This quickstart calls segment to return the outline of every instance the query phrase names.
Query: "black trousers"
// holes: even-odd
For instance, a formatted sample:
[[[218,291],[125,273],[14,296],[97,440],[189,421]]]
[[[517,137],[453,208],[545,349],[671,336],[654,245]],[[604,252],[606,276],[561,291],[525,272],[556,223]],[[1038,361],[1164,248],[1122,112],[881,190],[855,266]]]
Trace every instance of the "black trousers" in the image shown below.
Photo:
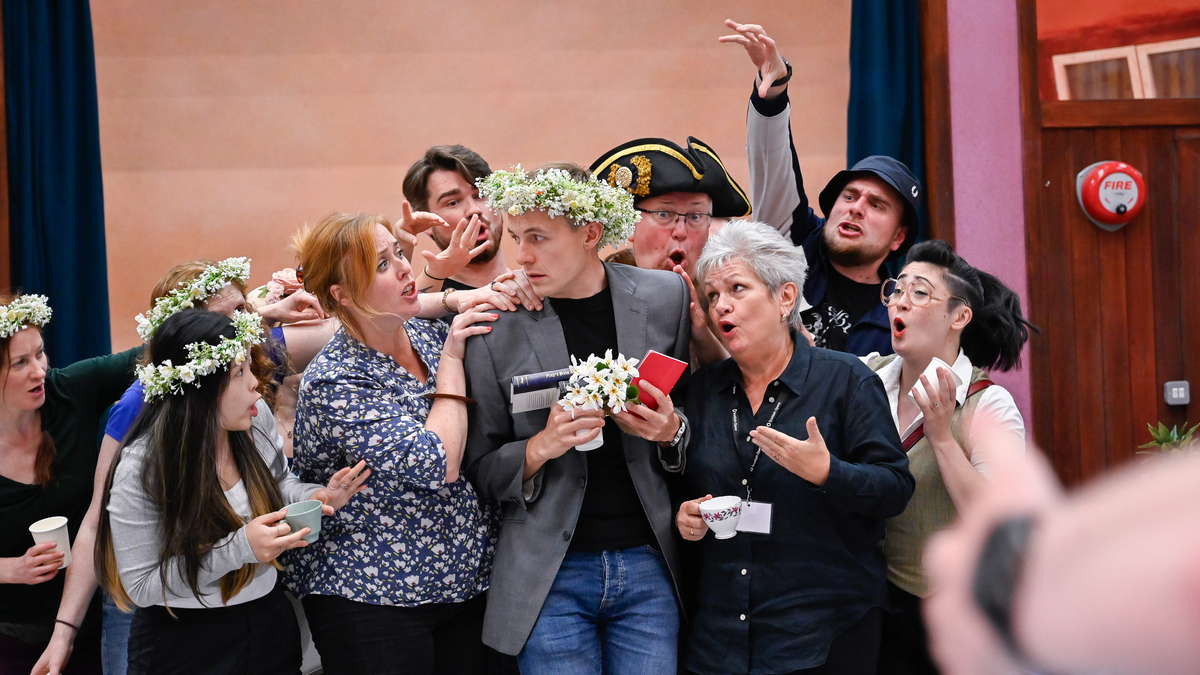
[[[243,604],[205,609],[173,609],[175,618],[163,607],[137,608],[132,620],[128,648],[129,663],[127,675],[188,675],[192,674],[299,675],[302,657],[299,631],[295,613],[278,584],[267,596]]]
[[[878,675],[938,675],[938,670],[932,660],[928,650],[927,636],[921,613],[921,599],[888,582],[889,594],[895,611],[883,617],[878,669]]]
[[[789,675],[875,675],[876,670],[882,610],[874,607],[832,641],[826,662],[817,667],[795,671]]]
[[[434,603],[412,607],[401,607],[373,605],[332,596],[308,595],[302,601],[325,675],[357,675],[364,673],[379,675],[487,675],[490,656],[482,642],[482,628],[486,599],[481,595],[461,603]]]

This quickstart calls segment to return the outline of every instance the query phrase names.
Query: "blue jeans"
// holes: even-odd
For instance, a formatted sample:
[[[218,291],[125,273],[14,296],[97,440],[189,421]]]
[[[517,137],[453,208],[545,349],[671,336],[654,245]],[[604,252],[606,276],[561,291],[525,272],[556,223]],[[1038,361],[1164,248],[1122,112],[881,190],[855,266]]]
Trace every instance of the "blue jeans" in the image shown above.
[[[128,644],[131,624],[135,613],[122,611],[113,601],[110,595],[104,594],[102,606],[102,631],[101,644],[102,664],[104,675],[126,675],[128,664]]]
[[[604,674],[675,675],[677,668],[678,611],[670,576],[661,553],[647,546],[617,551],[567,553],[530,636],[518,658],[521,675],[600,675]]]

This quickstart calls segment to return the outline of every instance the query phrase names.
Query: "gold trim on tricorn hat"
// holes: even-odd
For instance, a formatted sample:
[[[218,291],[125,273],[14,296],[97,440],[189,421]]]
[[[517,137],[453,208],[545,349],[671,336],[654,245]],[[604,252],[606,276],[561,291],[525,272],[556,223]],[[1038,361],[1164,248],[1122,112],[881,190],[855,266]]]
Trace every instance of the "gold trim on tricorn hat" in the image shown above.
[[[714,151],[698,139],[689,136],[687,147],[681,147],[666,139],[656,138],[637,139],[623,144],[611,150],[593,163],[589,170],[612,186],[624,189],[638,200],[674,192],[697,193],[707,194],[713,200],[713,216],[729,218],[750,216],[751,206],[745,193],[729,174],[723,163]]]

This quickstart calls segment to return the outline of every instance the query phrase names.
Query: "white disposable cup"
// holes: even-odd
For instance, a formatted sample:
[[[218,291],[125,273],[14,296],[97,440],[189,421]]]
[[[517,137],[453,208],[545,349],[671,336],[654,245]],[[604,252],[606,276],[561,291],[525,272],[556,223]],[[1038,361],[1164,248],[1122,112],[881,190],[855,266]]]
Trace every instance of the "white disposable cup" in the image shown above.
[[[735,496],[721,496],[700,503],[699,506],[703,520],[714,533],[716,539],[726,539],[735,537],[742,507],[742,499]]]
[[[38,521],[29,526],[29,530],[36,544],[39,544],[52,541],[56,543],[56,547],[50,551],[60,551],[65,553],[60,569],[66,569],[72,561],[68,528],[68,518],[60,516],[53,516]]]
[[[940,386],[940,382],[938,372],[938,368],[944,368],[950,372],[952,380],[956,388],[962,385],[962,380],[949,364],[935,356],[922,374],[929,382],[933,392],[936,393]],[[933,400],[930,388],[926,388],[925,392],[929,401]],[[906,394],[915,402],[917,401],[911,390]],[[916,386],[922,386],[919,378]]]
[[[575,446],[575,449],[579,451],[590,451],[600,448],[603,444],[603,431],[597,435],[595,439],[583,444]],[[591,432],[593,429],[582,429],[575,432],[576,437],[583,436]]]

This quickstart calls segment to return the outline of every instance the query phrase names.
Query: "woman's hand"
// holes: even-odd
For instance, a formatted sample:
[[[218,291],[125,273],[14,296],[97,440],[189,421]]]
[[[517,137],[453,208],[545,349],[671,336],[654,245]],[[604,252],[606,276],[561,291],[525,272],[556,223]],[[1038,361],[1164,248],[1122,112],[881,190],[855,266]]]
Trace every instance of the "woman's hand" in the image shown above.
[[[486,334],[491,331],[493,327],[479,324],[482,321],[494,321],[498,319],[498,314],[485,312],[470,311],[466,313],[457,315],[451,324],[441,357],[462,360],[465,354],[465,342],[470,336]]]
[[[75,635],[75,629],[71,626],[56,622],[50,641],[31,671],[31,675],[61,675],[72,654]]]
[[[283,552],[290,549],[308,546],[304,538],[310,531],[310,528],[306,527],[292,534],[289,525],[283,520],[287,509],[280,510],[260,516],[252,520],[245,526],[248,541],[258,561],[265,563],[275,559]]]
[[[810,417],[807,422],[808,440],[801,441],[772,428],[761,426],[749,433],[753,441],[769,457],[785,469],[817,486],[822,486],[828,477],[830,466],[830,453],[820,433],[815,417]]]
[[[437,280],[444,280],[460,272],[472,259],[486,250],[491,244],[490,240],[471,248],[472,243],[476,241],[481,225],[478,215],[473,215],[470,220],[462,219],[452,232],[451,240],[445,249],[436,254],[429,250],[422,251],[422,256],[426,259],[425,276]]]
[[[682,503],[677,514],[676,523],[682,537],[689,541],[697,541],[703,538],[709,529],[700,512],[699,504],[713,498],[711,493],[703,497]]]
[[[668,443],[673,440],[682,421],[674,412],[672,399],[651,384],[643,380],[638,385],[642,392],[649,393],[657,404],[657,410],[652,410],[647,406],[635,402],[627,405],[626,410],[611,416],[625,433],[659,443]]]
[[[461,314],[496,309],[503,311],[516,311],[517,305],[510,293],[494,290],[491,285],[480,288],[462,291],[456,291],[447,296],[447,305],[457,313]]]
[[[742,44],[762,79],[757,91],[761,98],[767,99],[771,83],[787,74],[787,68],[779,54],[775,41],[767,36],[761,25],[749,24],[740,24],[732,20],[726,20],[724,25],[736,31],[737,35],[729,35],[718,37],[719,42]]]
[[[65,553],[61,551],[52,551],[57,544],[52,541],[36,544],[29,548],[23,556],[19,557],[0,559],[0,583],[33,585],[45,582],[54,578],[61,567]]]
[[[258,312],[264,319],[282,324],[290,324],[312,320],[325,319],[327,315],[321,307],[318,299],[312,294],[303,290],[298,290],[278,302],[260,307]]]
[[[515,302],[522,305],[529,311],[540,311],[543,305],[542,299],[533,288],[524,269],[519,268],[499,275],[490,286],[495,290],[501,291],[509,294]]]
[[[937,371],[938,386],[935,390],[924,374],[920,378],[921,386],[914,386],[912,390],[913,397],[922,414],[925,436],[933,443],[953,440],[951,429],[951,421],[957,405],[956,387],[951,373],[947,368],[939,367]],[[935,391],[935,395],[929,396],[928,391]]]
[[[690,294],[689,310],[691,321],[691,344],[694,356],[700,365],[708,365],[729,358],[729,353],[720,342],[710,327],[707,314],[697,295],[696,289],[689,276],[682,266],[675,265],[673,271],[683,277]]]
[[[329,516],[349,502],[352,496],[362,490],[366,479],[371,475],[371,470],[367,467],[364,459],[353,467],[345,467],[334,474],[326,488],[319,489],[312,493],[309,498],[319,500],[324,504],[322,511],[324,515]]]

